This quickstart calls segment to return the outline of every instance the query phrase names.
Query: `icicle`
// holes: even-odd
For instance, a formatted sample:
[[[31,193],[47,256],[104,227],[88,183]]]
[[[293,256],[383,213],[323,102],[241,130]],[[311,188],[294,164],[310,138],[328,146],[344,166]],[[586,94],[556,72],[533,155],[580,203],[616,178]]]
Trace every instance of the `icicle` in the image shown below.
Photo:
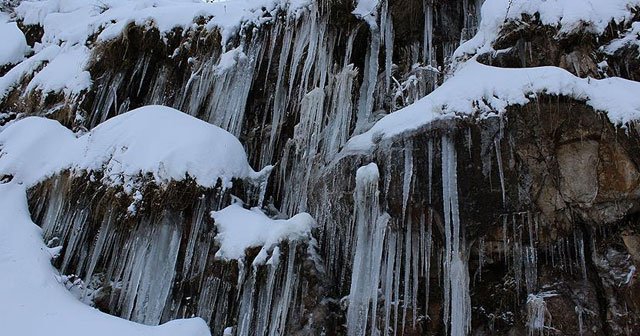
[[[425,280],[425,316],[428,316],[429,301],[430,287],[430,273],[431,263],[430,263],[432,252],[432,211],[429,211],[429,218],[427,224],[427,231],[425,239],[425,251],[424,264],[425,270],[424,274]]]
[[[177,102],[175,107],[184,111],[191,115],[200,117],[228,131],[236,136],[240,135],[249,94],[257,64],[258,55],[262,43],[256,40],[247,47],[243,45],[235,49],[230,50],[223,54],[217,59],[210,59],[204,62],[192,76],[184,90],[176,96],[183,98]],[[164,90],[160,90],[160,92],[151,96],[159,95],[159,99],[152,99],[151,103],[160,104],[165,99],[162,97]],[[165,86],[155,82],[154,90]],[[169,78],[166,74],[162,78]]]
[[[286,329],[287,317],[297,281],[297,276],[294,270],[296,250],[297,245],[296,241],[289,241],[289,247],[286,270],[283,276],[284,278],[284,284],[279,298],[279,302],[273,305],[275,308],[272,313],[270,335],[283,335]]]
[[[418,238],[412,232],[412,249],[411,253],[413,257],[412,258],[412,287],[411,302],[413,310],[412,315],[412,327],[415,328],[417,319],[417,310],[418,306],[417,303],[419,280],[419,263],[420,247]]]
[[[544,335],[545,322],[546,318],[549,313],[546,306],[545,298],[556,296],[557,294],[550,292],[543,292],[536,294],[529,294],[527,300],[527,319],[528,335],[533,336],[537,335],[542,336]]]
[[[503,207],[506,207],[506,190],[505,185],[504,174],[502,158],[500,146],[500,142],[499,140],[495,140],[496,159],[497,161],[499,175],[502,195]]]
[[[325,134],[322,138],[325,139],[325,158],[329,159],[338,152],[348,139],[352,110],[352,97],[353,83],[357,73],[352,64],[346,66],[341,72],[337,74],[333,86],[331,97],[329,113],[326,118],[328,123],[324,130]]]
[[[578,238],[579,254],[580,265],[582,273],[583,279],[585,280],[587,279],[587,275],[586,260],[585,254],[584,239],[582,234],[581,232]]]
[[[384,237],[389,216],[385,214],[380,214],[378,194],[379,171],[377,165],[372,163],[366,166],[359,168],[356,174],[356,188],[354,196],[354,201],[356,209],[356,238],[355,253],[353,260],[351,287],[349,297],[349,305],[347,313],[347,331],[348,335],[358,336],[367,334],[367,326],[370,312],[371,318],[370,334],[377,334],[376,322],[378,290]]]
[[[293,147],[293,158],[299,165],[294,168],[295,170],[288,174],[287,165],[281,165],[281,176],[284,176],[283,181],[285,189],[282,208],[283,212],[289,215],[295,214],[306,210],[311,171],[314,166],[314,162],[318,153],[321,139],[321,125],[323,124],[324,104],[324,90],[320,88],[316,88],[307,94],[302,100],[300,112],[300,120],[294,129],[293,139],[290,139],[290,146]],[[295,186],[295,188],[289,187],[286,186]],[[285,155],[289,155],[289,150]]]
[[[392,301],[393,297],[394,271],[396,252],[397,235],[394,231],[390,231],[387,237],[386,259],[385,266],[384,295],[385,300],[384,305],[385,312],[384,319],[384,326],[383,335],[387,336],[390,328],[390,318]]]
[[[360,88],[355,133],[363,132],[370,121],[369,119],[373,111],[374,99],[374,94],[377,81],[379,67],[378,62],[379,51],[381,42],[381,35],[380,28],[377,22],[377,15],[372,13],[364,13],[368,16],[363,19],[368,22],[371,37],[369,48],[366,54],[363,77],[362,84]],[[386,8],[384,5],[379,17],[387,17]]]
[[[454,141],[445,134],[442,138],[442,173],[445,232],[445,254],[443,258],[444,284],[444,317],[445,325],[450,325],[450,332],[452,336],[464,336],[470,331],[471,321],[471,305],[469,293],[469,280],[468,269],[462,248],[464,244],[464,238],[461,234],[461,230],[459,217],[457,181],[457,161]]]
[[[123,317],[134,321],[152,325],[159,324],[172,287],[175,274],[175,269],[180,243],[180,234],[179,227],[174,224],[182,222],[168,213],[165,213],[161,222],[155,225],[141,221],[137,230],[131,237],[131,246],[121,274],[118,278],[122,279],[123,287],[119,305]]]
[[[534,246],[530,246],[525,247],[525,252],[524,256],[525,260],[524,264],[525,274],[525,281],[527,289],[527,293],[532,293],[537,287],[537,252]]]
[[[402,255],[401,250],[403,239],[403,234],[396,234],[397,240],[396,246],[397,246],[399,250],[396,254],[396,258],[394,274],[394,329],[394,336],[397,335],[398,329],[397,327],[398,323],[399,310],[400,292],[401,273],[401,269]]]
[[[409,217],[405,224],[406,225],[404,255],[404,278],[403,285],[404,283],[403,303],[402,326],[401,330],[404,334],[405,329],[406,317],[408,307],[411,303],[410,290],[410,277],[411,269],[412,249],[411,251],[412,243],[412,239],[411,228],[412,224],[411,217]]]
[[[423,0],[424,22],[424,30],[423,53],[423,64],[430,66],[434,66],[433,49],[433,0]]]
[[[428,150],[427,154],[428,158],[428,196],[429,204],[432,204],[432,194],[433,196],[432,189],[433,167],[433,158],[434,156],[433,139],[430,138],[428,142]],[[432,214],[431,210],[429,214]]]
[[[267,327],[269,323],[269,314],[273,306],[273,296],[276,283],[276,276],[280,260],[280,249],[277,245],[274,249],[270,258],[267,262],[268,271],[266,285],[264,290],[265,294],[265,298],[261,301],[260,306],[259,313],[256,319],[257,323],[255,331],[255,335],[263,335],[268,331]]]
[[[523,275],[523,250],[521,228],[517,223],[517,214],[513,214],[512,217],[513,242],[512,255],[512,264],[515,283],[519,296],[519,291],[521,287]]]
[[[508,267],[508,254],[509,248],[508,231],[508,224],[507,226],[508,216],[503,214],[502,219],[502,230],[503,250],[503,255],[505,262]]]
[[[243,288],[241,298],[239,302],[239,311],[238,315],[240,319],[237,330],[237,336],[247,336],[252,334],[253,330],[251,323],[253,319],[253,314],[256,309],[254,309],[254,300],[256,288],[256,281],[257,271],[256,266],[252,266],[251,274]],[[264,309],[265,307],[260,307]]]
[[[381,28],[382,33],[383,33],[381,37],[385,47],[385,92],[389,92],[391,85],[391,80],[393,60],[393,40],[394,36],[393,29],[393,25],[391,13],[388,9],[388,1],[385,1],[381,13],[383,16],[386,12],[386,15],[381,17]]]
[[[413,143],[410,139],[405,142],[404,155],[404,163],[403,186],[403,203],[402,214],[403,218],[406,218],[406,211],[408,199],[409,198],[412,179],[413,173]]]

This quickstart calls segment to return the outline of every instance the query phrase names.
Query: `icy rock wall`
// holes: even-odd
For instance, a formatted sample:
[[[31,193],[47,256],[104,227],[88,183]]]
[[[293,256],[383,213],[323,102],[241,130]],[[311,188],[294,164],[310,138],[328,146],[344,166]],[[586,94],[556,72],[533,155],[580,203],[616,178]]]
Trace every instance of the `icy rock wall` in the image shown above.
[[[380,333],[420,334],[433,332],[466,333],[465,328],[484,334],[513,332],[538,334],[552,330],[561,335],[610,333],[621,334],[637,329],[637,310],[631,309],[636,286],[633,281],[636,267],[633,262],[636,238],[628,237],[637,223],[634,208],[638,201],[637,186],[635,177],[637,170],[637,128],[631,124],[627,132],[621,132],[583,104],[561,97],[539,97],[536,104],[511,108],[506,115],[482,120],[451,120],[432,123],[419,131],[381,142],[371,154],[341,159],[327,175],[345,176],[347,168],[374,160],[380,166],[379,203],[390,216],[382,257],[378,304],[382,311],[375,323]],[[332,218],[323,227],[331,236],[349,225],[337,219],[347,215],[339,203],[350,202],[357,206],[357,198],[332,201],[334,196],[354,189],[353,179],[341,183],[333,181],[318,197],[317,218]],[[457,162],[456,176],[459,208],[454,209],[450,200],[455,196],[451,188],[451,159]],[[339,256],[328,260],[338,270],[345,267]],[[583,190],[597,190],[585,200]],[[459,244],[459,259],[450,251]],[[345,250],[357,247],[352,241],[345,244]],[[453,218],[456,209],[459,217],[457,226]],[[349,275],[339,277],[349,284]],[[459,236],[454,234],[458,224]]]
[[[192,226],[205,227],[205,211],[221,208],[221,200],[208,200],[207,210],[197,209],[198,198],[188,198],[191,209],[165,214],[165,203],[149,206],[155,217],[116,234],[121,245],[101,240],[111,230],[96,231],[110,219],[90,213],[73,201],[49,197],[31,207],[46,209],[58,202],[61,210],[33,210],[51,236],[60,234],[66,250],[60,260],[62,271],[93,279],[97,269],[109,269],[126,283],[114,284],[107,310],[147,323],[194,314],[204,317],[216,335],[230,325],[236,334],[369,334],[453,334],[537,333],[552,328],[562,334],[622,334],[637,331],[637,287],[634,283],[637,217],[637,129],[620,132],[583,104],[563,97],[542,97],[503,116],[479,120],[439,121],[418,132],[378,143],[372,153],[345,156],[338,153],[350,136],[365,130],[380,116],[412,103],[435,88],[445,78],[450,58],[458,44],[474,35],[479,1],[378,2],[372,17],[357,19],[345,3],[314,5],[298,18],[276,17],[270,26],[248,29],[223,47],[216,31],[195,30],[175,33],[164,40],[154,31],[131,25],[121,40],[102,46],[105,56],[93,64],[94,89],[78,101],[63,101],[75,107],[60,107],[57,95],[33,101],[33,106],[20,106],[12,96],[6,102],[19,112],[46,111],[79,130],[138,106],[151,103],[169,105],[227,129],[242,140],[253,164],[277,164],[263,205],[287,216],[307,210],[317,219],[318,257],[301,246],[274,249],[266,265],[212,261],[211,232],[192,230]],[[535,35],[514,35],[518,38],[497,41],[512,50],[478,57],[483,62],[516,67],[535,65],[531,40]],[[176,284],[147,282],[143,270],[158,272],[172,267],[153,261],[161,257],[175,262],[176,273],[167,272]],[[355,168],[374,161],[378,165],[376,182],[358,179]],[[590,62],[572,62],[567,68],[579,76],[589,75]],[[97,248],[119,260],[111,266],[93,257]],[[140,259],[120,254],[128,241]],[[541,60],[557,65],[568,57],[555,55]],[[169,228],[166,215],[179,222],[194,223]],[[314,306],[334,308],[334,314],[311,310]],[[148,294],[153,300],[139,303],[136,293]],[[316,260],[326,272],[315,279]],[[167,248],[144,250],[158,242]],[[570,47],[580,40],[564,39]],[[549,290],[559,295],[541,298]],[[174,236],[181,242],[176,252]]]
[[[313,263],[303,274],[302,260],[311,258],[311,243],[307,241],[284,243],[269,250],[263,260],[258,260],[257,252],[249,251],[246,258],[231,261],[217,258],[216,253],[220,247],[215,239],[217,230],[209,214],[210,210],[217,210],[229,203],[229,192],[242,195],[241,181],[236,181],[234,191],[217,188],[209,190],[199,187],[192,182],[174,183],[165,189],[148,184],[133,196],[82,177],[64,174],[43,183],[31,191],[30,203],[34,219],[42,225],[45,240],[51,247],[62,246],[62,252],[56,262],[62,273],[83,279],[73,288],[81,300],[109,313],[134,321],[151,325],[177,318],[196,316],[202,317],[210,326],[213,334],[221,334],[225,328],[235,326],[237,335],[276,335],[303,327],[289,324],[289,315],[297,321],[304,321],[300,291],[306,290],[305,300],[313,300],[315,279]]]

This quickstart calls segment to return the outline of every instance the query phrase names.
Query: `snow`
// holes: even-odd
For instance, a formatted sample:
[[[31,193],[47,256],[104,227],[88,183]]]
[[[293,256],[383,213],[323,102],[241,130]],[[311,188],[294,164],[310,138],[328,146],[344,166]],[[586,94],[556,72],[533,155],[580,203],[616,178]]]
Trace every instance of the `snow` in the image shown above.
[[[267,252],[277,245],[281,241],[307,240],[311,235],[311,230],[315,225],[314,219],[307,213],[300,213],[287,220],[279,219],[272,219],[267,216],[258,208],[246,209],[239,203],[234,203],[219,211],[213,211],[211,215],[218,229],[218,233],[215,238],[220,247],[216,254],[216,258],[231,260],[244,258],[246,248],[263,246],[254,263],[261,263],[266,260]]]
[[[159,326],[146,326],[105,314],[80,302],[65,288],[51,263],[52,252],[44,245],[40,228],[31,221],[27,205],[25,186],[14,182],[0,185],[0,257],[0,269],[3,274],[0,278],[0,297],[2,301],[0,308],[0,323],[3,333],[10,335],[34,336],[39,335],[63,335],[67,336],[82,335],[108,336],[112,335],[161,336],[201,336],[210,335],[207,325],[199,318],[175,320]]]
[[[151,174],[156,183],[163,185],[173,180],[183,180],[187,175],[204,187],[214,187],[219,177],[225,187],[229,187],[233,178],[263,179],[272,168],[268,167],[257,173],[250,168],[242,145],[233,135],[215,126],[168,107],[160,106],[146,106],[110,119],[78,138],[58,122],[36,117],[26,118],[13,123],[0,133],[0,174],[13,175],[16,181],[32,185],[65,169],[71,169],[77,172],[104,172],[103,183],[115,185],[124,185],[126,191],[131,191],[140,175]]]
[[[83,46],[79,46],[68,50],[60,50],[60,53],[47,64],[42,70],[37,73],[29,83],[26,90],[31,91],[38,89],[45,93],[52,92],[56,93],[62,91],[67,95],[78,94],[84,90],[90,88],[92,82],[90,73],[85,70],[90,54],[89,48]]]
[[[377,8],[380,6],[379,1],[375,0],[358,0],[355,8],[352,12],[355,16],[363,19],[367,24],[373,28],[377,28],[377,19],[376,21],[377,13]]]
[[[258,0],[254,1],[234,0],[206,3],[200,0],[44,0],[40,1],[24,1],[15,9],[18,16],[24,19],[25,24],[42,24],[45,30],[43,41],[51,44],[65,42],[71,45],[82,44],[92,35],[99,34],[98,39],[103,41],[118,37],[125,27],[132,23],[139,26],[152,25],[164,34],[175,28],[189,29],[193,24],[194,20],[200,17],[209,18],[208,28],[219,27],[225,41],[237,31],[243,23],[250,22],[257,24],[262,24],[263,8],[268,12],[273,11],[285,4],[278,1],[268,0]],[[296,6],[303,6],[308,3],[300,3]]]
[[[631,20],[633,16],[631,8],[640,6],[640,0],[486,0],[483,5],[481,11],[482,20],[476,35],[457,49],[454,56],[459,57],[465,54],[475,54],[493,51],[491,44],[497,39],[503,24],[507,21],[515,21],[521,19],[523,14],[530,15],[539,14],[541,24],[558,27],[560,34],[568,34],[579,30],[591,32],[600,35],[604,32],[610,22],[614,21],[618,23]]]
[[[43,64],[48,64],[30,83],[26,91],[39,90],[56,93],[63,92],[67,95],[78,94],[91,86],[91,79],[87,67],[91,57],[90,42],[94,37],[99,43],[118,38],[126,27],[131,24],[157,28],[161,34],[165,34],[176,28],[187,30],[193,26],[196,19],[203,18],[207,19],[206,29],[220,29],[223,46],[245,25],[259,26],[274,19],[276,11],[285,10],[292,16],[299,16],[299,11],[309,5],[309,0],[298,0],[290,2],[286,0],[232,0],[207,3],[200,0],[33,0],[23,2],[15,9],[18,19],[22,19],[25,25],[39,25],[43,27],[44,33],[41,43],[36,43],[34,48],[35,54],[0,79],[0,100],[4,98],[11,89],[15,87],[25,78],[38,71]],[[14,23],[7,23],[4,15],[0,20],[0,37],[9,42],[0,47],[0,66],[5,61],[9,63],[22,61],[26,49],[26,42],[23,35]],[[235,66],[235,62],[231,63],[227,60],[222,66],[226,67]],[[236,53],[230,58],[243,56]]]
[[[634,22],[630,28],[619,38],[612,41],[601,49],[607,54],[611,55],[615,54],[620,49],[628,47],[635,47],[640,53],[640,22]]]
[[[12,124],[0,133],[0,175],[12,175],[15,181],[31,186],[44,179],[68,167],[76,147],[76,138],[74,134],[56,121],[38,117],[28,117]]]
[[[222,54],[220,57],[219,63],[216,66],[216,74],[221,75],[230,70],[236,67],[239,62],[248,58],[248,56],[243,52],[241,46],[230,50]]]
[[[484,65],[473,59],[459,65],[452,77],[430,94],[417,102],[382,118],[370,130],[349,140],[345,148],[347,152],[367,151],[377,141],[404,133],[416,130],[437,120],[450,119],[457,116],[478,117],[487,117],[504,113],[509,106],[526,104],[541,94],[565,96],[584,102],[596,110],[605,112],[612,123],[622,126],[640,118],[640,83],[619,78],[609,78],[600,80],[577,77],[565,70],[555,67],[517,68],[501,68]]]
[[[15,22],[6,22],[5,18],[1,12],[0,15],[0,37],[2,38],[2,42],[0,45],[0,67],[9,64],[15,64],[23,60],[26,52],[28,51],[28,46],[24,35]]]

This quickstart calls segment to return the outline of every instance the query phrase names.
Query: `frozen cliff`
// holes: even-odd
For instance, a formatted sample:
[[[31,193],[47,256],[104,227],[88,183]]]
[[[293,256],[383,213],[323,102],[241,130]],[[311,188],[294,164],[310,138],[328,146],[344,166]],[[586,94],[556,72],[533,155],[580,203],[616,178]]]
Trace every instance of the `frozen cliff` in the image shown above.
[[[0,10],[0,273],[0,334],[31,335],[485,335],[637,335],[640,329],[640,166],[640,1],[636,0],[316,0],[300,1],[278,0],[27,0],[2,2]]]

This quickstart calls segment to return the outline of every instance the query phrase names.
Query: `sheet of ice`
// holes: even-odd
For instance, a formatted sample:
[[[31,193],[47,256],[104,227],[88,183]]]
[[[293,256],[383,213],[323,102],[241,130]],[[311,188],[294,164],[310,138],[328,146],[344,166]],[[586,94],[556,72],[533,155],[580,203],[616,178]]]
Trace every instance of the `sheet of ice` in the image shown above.
[[[300,213],[286,220],[280,219],[272,219],[267,216],[258,208],[246,209],[239,203],[234,203],[219,211],[215,211],[211,213],[219,232],[215,238],[220,247],[215,257],[229,260],[244,258],[246,248],[263,246],[257,258],[261,261],[266,261],[266,254],[269,250],[280,242],[286,240],[293,240],[308,239],[311,234],[311,229],[316,225],[314,220],[308,213]]]
[[[78,301],[59,281],[60,277],[51,265],[52,252],[43,244],[41,230],[31,220],[27,205],[25,186],[12,182],[0,185],[0,252],[0,299],[0,323],[3,334],[30,336],[50,335],[81,336],[87,335],[106,336],[118,335],[127,336],[202,336],[211,335],[203,319],[197,318],[171,321],[159,326],[146,326],[105,314]]]
[[[640,83],[619,78],[610,78],[598,80],[588,78],[584,79],[577,77],[565,70],[555,67],[521,68],[501,68],[484,65],[472,59],[460,65],[456,73],[440,87],[427,96],[413,104],[386,116],[380,120],[368,131],[349,140],[344,151],[366,151],[378,140],[395,136],[421,127],[436,120],[458,116],[470,116],[485,117],[505,112],[508,106],[526,104],[540,94],[567,96],[584,102],[596,110],[605,112],[612,123],[622,126],[632,121],[640,119]]]
[[[24,35],[15,22],[6,22],[6,17],[0,12],[0,38],[2,42],[0,45],[0,67],[9,64],[15,64],[23,60],[28,49],[28,46]]]
[[[481,15],[482,19],[477,34],[471,39],[459,47],[454,54],[455,58],[467,54],[473,54],[486,52],[492,50],[491,44],[495,41],[503,24],[507,21],[522,19],[522,14],[533,15],[537,12],[543,24],[558,27],[562,35],[577,30],[589,31],[599,35],[603,33],[611,21],[620,22],[632,19],[634,15],[630,8],[640,6],[640,0],[486,0],[482,6]]]
[[[220,128],[168,107],[160,106],[146,106],[108,120],[77,139],[71,132],[57,122],[37,117],[32,117],[17,121],[0,133],[0,174],[10,174],[17,181],[32,185],[43,179],[64,169],[72,169],[76,171],[104,171],[104,182],[131,187],[141,174],[152,174],[157,183],[164,184],[172,180],[183,180],[187,176],[194,178],[199,185],[206,187],[214,187],[219,177],[225,186],[229,186],[233,178],[262,178],[269,172],[270,166],[258,174],[250,168],[242,145],[234,136]]]

